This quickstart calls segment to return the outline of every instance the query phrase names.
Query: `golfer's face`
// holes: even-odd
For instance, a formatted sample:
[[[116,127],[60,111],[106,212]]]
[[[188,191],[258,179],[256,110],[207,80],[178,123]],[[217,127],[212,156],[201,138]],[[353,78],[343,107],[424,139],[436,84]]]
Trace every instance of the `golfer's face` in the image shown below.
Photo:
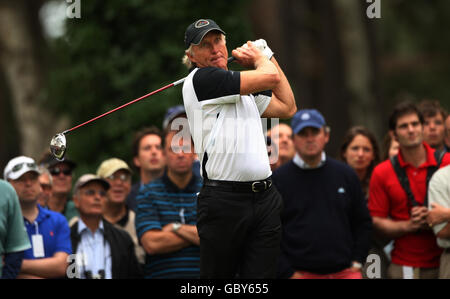
[[[216,31],[212,31],[205,35],[199,45],[194,45],[192,49],[193,51],[193,55],[189,55],[190,59],[194,63],[199,67],[206,67],[210,66],[225,69],[227,69],[227,65],[228,53],[226,46],[225,38],[220,32]]]

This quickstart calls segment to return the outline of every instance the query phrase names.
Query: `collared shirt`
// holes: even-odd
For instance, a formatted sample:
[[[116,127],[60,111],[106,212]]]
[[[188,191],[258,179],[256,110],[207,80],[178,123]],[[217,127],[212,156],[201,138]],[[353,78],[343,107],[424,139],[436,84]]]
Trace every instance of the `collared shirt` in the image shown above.
[[[265,179],[271,175],[271,171],[265,141],[261,117],[271,101],[272,92],[268,91],[247,95],[240,95],[240,73],[213,67],[196,68],[187,76],[182,89],[184,103],[191,133],[195,145],[195,149],[201,159],[201,173],[204,179],[232,181],[253,181]]]
[[[72,254],[70,234],[70,230],[66,219],[62,214],[42,208],[40,205],[37,205],[39,211],[37,217],[34,222],[29,222],[25,217],[24,220],[30,242],[32,242],[32,235],[40,234],[42,236],[44,248],[44,258],[52,257],[57,252],[64,252],[68,254]],[[24,254],[24,259],[37,259],[35,258],[32,248],[26,250]]]
[[[369,199],[368,206],[372,217],[390,218],[395,221],[405,221],[410,219],[410,212],[411,206],[406,193],[401,185],[390,160],[389,159],[377,165],[372,173],[369,190]],[[395,244],[391,255],[393,263],[406,266],[430,268],[439,266],[439,259],[442,251],[437,245],[436,238],[431,230],[425,230],[407,234],[395,239]],[[426,153],[426,161],[417,167],[405,161],[401,149],[397,155],[400,166],[404,168],[414,197],[419,204],[423,204],[427,190],[427,185],[426,180],[428,168],[437,165],[434,155],[434,150],[428,144],[423,143]],[[446,154],[443,158],[440,167],[450,164],[450,155]]]
[[[139,239],[148,231],[153,230],[161,230],[165,225],[175,222],[179,222],[190,225],[196,225],[197,213],[197,195],[203,185],[200,177],[193,175],[191,180],[187,186],[182,190],[177,187],[168,177],[166,172],[162,177],[153,181],[146,185],[141,189],[137,198],[138,205],[135,222],[137,235]],[[160,254],[146,255],[146,263],[144,269],[145,278],[200,278],[200,247],[192,245],[179,250],[164,254]]]
[[[104,230],[103,221],[100,221],[98,229],[93,233],[80,218],[78,224],[78,232],[80,236],[80,243],[77,250],[77,254],[80,254],[81,258],[77,259],[78,265],[78,269],[81,269],[81,278],[85,280],[87,271],[91,271],[93,276],[98,275],[102,269],[105,274],[105,279],[112,279],[111,264],[112,266],[110,244],[104,239]]]
[[[298,153],[296,153],[293,159],[294,164],[295,164],[302,169],[313,169],[322,167],[325,164],[326,160],[326,155],[324,151],[322,151],[320,163],[315,167],[313,167],[309,165],[302,159]]]

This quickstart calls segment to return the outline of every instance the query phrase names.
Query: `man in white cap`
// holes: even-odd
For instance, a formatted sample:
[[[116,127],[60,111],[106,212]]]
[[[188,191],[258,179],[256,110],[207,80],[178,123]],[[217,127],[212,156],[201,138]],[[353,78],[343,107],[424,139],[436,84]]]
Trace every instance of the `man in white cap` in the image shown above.
[[[135,212],[128,207],[126,203],[126,199],[131,189],[131,177],[132,171],[126,162],[117,158],[112,158],[102,162],[97,171],[97,175],[104,179],[109,183],[110,187],[107,192],[107,196],[103,210],[103,216],[107,221],[128,232],[132,239],[135,246],[136,255],[140,264],[145,264],[145,253],[143,249],[139,244],[135,227]]]
[[[9,181],[16,191],[18,196],[28,235],[32,245],[32,248],[25,251],[24,258],[18,278],[59,278],[66,276],[67,258],[71,251],[70,234],[67,222],[63,215],[43,208],[37,203],[39,193],[41,192],[41,188],[38,179],[40,173],[34,159],[24,156],[19,156],[9,161],[4,170],[4,178]]]
[[[76,277],[84,279],[99,279],[140,278],[140,269],[134,251],[134,245],[128,233],[115,227],[107,221],[102,218],[102,212],[106,197],[107,191],[110,187],[109,183],[100,177],[92,174],[85,174],[80,177],[76,183],[74,188],[73,197],[74,202],[80,214],[80,218],[75,224],[71,226],[71,236],[73,252],[77,254],[76,265]]]

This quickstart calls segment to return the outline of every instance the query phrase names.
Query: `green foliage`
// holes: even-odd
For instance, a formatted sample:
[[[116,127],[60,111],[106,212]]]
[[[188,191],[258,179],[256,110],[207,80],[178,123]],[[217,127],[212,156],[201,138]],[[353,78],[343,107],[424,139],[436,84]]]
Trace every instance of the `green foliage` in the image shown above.
[[[450,41],[447,37],[450,26],[450,0],[432,0],[428,1],[418,0],[393,0],[391,1],[382,1],[382,18],[377,21],[378,47],[382,52],[380,53],[385,66],[382,74],[384,98],[393,106],[394,100],[403,95],[407,95],[418,100],[425,98],[433,98],[439,100],[445,108],[450,109],[450,89],[448,89],[448,79],[450,75]]]
[[[180,63],[184,51],[184,32],[187,26],[198,18],[213,18],[227,33],[227,41],[229,50],[252,38],[249,21],[245,14],[249,1],[204,1],[176,0],[154,1],[134,0],[82,1],[81,3],[81,19],[68,19],[66,25],[66,35],[50,43],[52,63],[47,91],[49,101],[45,104],[48,108],[70,117],[73,126],[83,122],[177,80],[187,75],[187,69]],[[79,164],[77,174],[88,171],[94,173],[101,161],[114,156],[131,162],[131,144],[134,132],[145,126],[155,125],[161,127],[164,115],[168,107],[182,103],[181,87],[177,86],[150,97],[77,130],[67,135],[68,149],[67,154]]]

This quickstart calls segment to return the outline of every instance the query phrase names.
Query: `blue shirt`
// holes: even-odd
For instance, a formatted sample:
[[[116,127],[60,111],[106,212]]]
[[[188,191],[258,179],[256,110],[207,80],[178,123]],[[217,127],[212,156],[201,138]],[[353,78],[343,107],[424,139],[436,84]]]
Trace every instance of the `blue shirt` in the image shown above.
[[[184,224],[196,225],[196,217],[197,195],[202,186],[202,181],[200,177],[193,174],[192,178],[186,188],[181,191],[165,174],[160,178],[155,180],[141,188],[137,197],[138,203],[135,222],[137,235],[140,240],[146,231],[154,229],[160,229],[169,223],[180,222]],[[146,255],[146,262],[144,268],[144,272],[145,278],[200,278],[200,250],[198,246],[193,245],[177,251],[165,254]]]
[[[78,264],[79,269],[81,269],[81,278],[86,278],[85,272],[90,270],[93,275],[97,275],[101,270],[105,270],[105,277],[101,278],[112,279],[111,264],[111,251],[109,243],[104,238],[104,230],[103,221],[100,221],[98,229],[93,234],[90,230],[80,218],[78,224],[78,232],[81,236],[80,243],[77,249],[77,254],[81,254],[80,264]]]
[[[30,242],[32,242],[32,235],[36,235],[36,223],[38,232],[43,237],[44,249],[44,258],[52,257],[57,252],[64,252],[68,254],[72,253],[69,227],[66,219],[62,214],[42,208],[40,205],[37,205],[39,212],[35,222],[31,223],[26,219],[24,217],[24,221]],[[32,248],[25,251],[24,255],[24,259],[35,259]]]

